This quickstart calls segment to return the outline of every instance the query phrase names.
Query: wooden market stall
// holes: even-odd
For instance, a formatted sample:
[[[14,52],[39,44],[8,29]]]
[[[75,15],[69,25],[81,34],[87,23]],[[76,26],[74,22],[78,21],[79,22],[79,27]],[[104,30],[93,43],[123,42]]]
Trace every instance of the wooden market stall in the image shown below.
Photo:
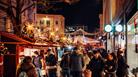
[[[5,47],[7,47],[7,52],[3,55],[4,56],[0,55],[2,57],[3,61],[2,68],[0,68],[0,76],[7,77],[9,77],[10,74],[10,77],[16,77],[16,73],[17,65],[19,64],[20,60],[22,57],[23,56],[24,56],[26,55],[21,53],[24,53],[24,51],[27,52],[23,49],[27,48],[30,49],[47,49],[49,47],[53,47],[54,49],[60,45],[57,43],[51,42],[47,42],[43,45],[44,44],[35,44],[34,41],[30,40],[31,39],[26,37],[24,38],[18,37],[18,36],[12,33],[4,32],[0,32],[0,44],[4,44]],[[55,52],[53,53],[57,54],[57,52]],[[30,53],[31,52],[27,51],[28,52]],[[30,55],[28,56],[33,56],[31,55]],[[27,41],[28,40],[30,41]]]
[[[10,77],[16,77],[16,68],[19,62],[18,54],[19,55],[18,49],[20,45],[31,45],[31,42],[25,40],[19,37],[14,34],[5,32],[0,32],[0,44],[4,44],[5,47],[7,47],[7,52],[2,56],[1,54],[1,57],[3,57],[3,62],[2,66],[3,66],[1,70],[2,70],[3,74],[4,75],[0,75],[4,77],[9,77],[10,74]]]

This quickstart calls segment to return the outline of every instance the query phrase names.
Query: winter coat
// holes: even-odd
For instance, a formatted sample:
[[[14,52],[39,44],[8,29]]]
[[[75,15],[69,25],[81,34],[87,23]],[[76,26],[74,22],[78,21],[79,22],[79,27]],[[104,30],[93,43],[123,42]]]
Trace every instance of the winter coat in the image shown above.
[[[107,70],[104,72],[111,73],[112,72],[116,72],[117,68],[117,61],[113,60],[107,60],[105,63],[105,69],[103,70]]]
[[[50,68],[56,66],[57,64],[57,60],[54,54],[51,54],[47,56],[45,60],[46,60],[47,67],[48,65]],[[53,69],[48,69],[49,71],[50,73],[50,71],[53,72],[57,71],[57,68],[51,68]]]
[[[90,69],[92,73],[92,77],[102,77],[102,72],[104,68],[104,63],[103,59],[99,57],[98,59],[94,58],[92,58],[87,67],[87,69]]]
[[[82,70],[84,66],[83,58],[81,54],[73,53],[72,55],[71,53],[70,61],[70,65],[71,71],[82,71]]]
[[[60,66],[62,69],[63,70],[69,70],[70,68],[70,54],[66,54],[64,55],[63,55],[60,65]]]
[[[118,63],[117,76],[123,77],[123,76],[127,75],[127,70],[128,72],[127,68],[130,66],[128,66],[124,57],[125,56],[119,55],[118,58]]]
[[[31,63],[23,63],[20,65],[19,66],[17,70],[17,76],[15,77],[19,77],[19,74],[23,71],[25,71],[26,72],[28,77],[38,77],[37,72],[34,65]]]

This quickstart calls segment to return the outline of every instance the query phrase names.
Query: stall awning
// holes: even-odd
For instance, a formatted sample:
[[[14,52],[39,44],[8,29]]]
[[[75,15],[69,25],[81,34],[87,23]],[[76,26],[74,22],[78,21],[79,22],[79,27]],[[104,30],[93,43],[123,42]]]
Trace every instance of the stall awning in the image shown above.
[[[3,41],[2,37],[0,43],[11,44],[32,44],[32,43],[28,41],[23,39],[12,33],[4,32],[1,31],[0,34],[1,38],[2,36],[6,37]],[[9,39],[13,40],[12,41],[8,40],[7,42],[6,38]]]
[[[73,35],[77,35],[79,34],[86,35],[96,35],[92,33],[89,33],[83,30],[84,29],[79,29],[76,31],[69,34]]]
[[[57,47],[57,46],[60,46],[57,43],[46,42],[45,44],[36,44],[37,43],[31,42],[19,37],[18,36],[12,33],[8,33],[8,32],[2,32],[2,31],[0,31],[0,37],[5,37],[4,40],[1,38],[1,40],[0,43],[4,43],[4,44],[22,44],[22,45],[31,46],[31,47]],[[7,41],[7,39],[11,39],[10,41],[9,40]],[[7,38],[5,39],[5,38]]]

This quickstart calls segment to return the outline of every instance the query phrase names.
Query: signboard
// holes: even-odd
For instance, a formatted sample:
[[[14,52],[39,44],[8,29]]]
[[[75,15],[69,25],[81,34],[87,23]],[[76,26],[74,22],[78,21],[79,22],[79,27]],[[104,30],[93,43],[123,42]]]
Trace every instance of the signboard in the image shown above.
[[[137,11],[138,9],[138,0],[137,1]]]

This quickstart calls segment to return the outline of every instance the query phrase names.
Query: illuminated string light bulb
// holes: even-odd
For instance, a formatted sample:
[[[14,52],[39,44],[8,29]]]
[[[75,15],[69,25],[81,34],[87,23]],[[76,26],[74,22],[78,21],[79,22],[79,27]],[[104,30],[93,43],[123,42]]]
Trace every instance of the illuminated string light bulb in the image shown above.
[[[53,32],[51,32],[50,35],[53,36],[56,34]]]

